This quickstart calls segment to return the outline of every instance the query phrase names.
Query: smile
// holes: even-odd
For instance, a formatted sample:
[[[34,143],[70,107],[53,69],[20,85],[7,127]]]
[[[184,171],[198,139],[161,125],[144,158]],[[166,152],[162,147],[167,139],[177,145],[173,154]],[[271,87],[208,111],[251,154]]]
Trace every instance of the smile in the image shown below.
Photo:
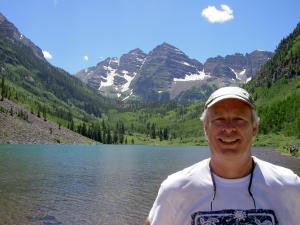
[[[218,140],[223,143],[226,144],[234,144],[238,142],[239,140],[240,139],[228,140],[219,138]]]

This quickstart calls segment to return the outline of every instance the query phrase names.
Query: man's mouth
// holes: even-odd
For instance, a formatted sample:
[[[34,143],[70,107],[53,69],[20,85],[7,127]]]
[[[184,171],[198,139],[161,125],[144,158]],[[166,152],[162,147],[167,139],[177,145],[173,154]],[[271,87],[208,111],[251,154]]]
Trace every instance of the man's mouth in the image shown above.
[[[219,138],[218,140],[224,144],[234,144],[238,142],[240,140],[238,139],[229,139]]]

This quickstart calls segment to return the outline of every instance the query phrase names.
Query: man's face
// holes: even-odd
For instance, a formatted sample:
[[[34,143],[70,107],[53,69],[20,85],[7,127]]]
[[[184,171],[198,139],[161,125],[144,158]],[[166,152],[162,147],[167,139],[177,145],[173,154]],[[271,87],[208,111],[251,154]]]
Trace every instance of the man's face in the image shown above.
[[[256,134],[257,130],[257,124],[253,123],[251,110],[250,106],[243,102],[235,99],[228,99],[219,102],[209,108],[207,112],[207,116],[204,127],[211,151],[213,156],[229,157],[230,158],[247,154],[250,155],[250,151],[252,139]]]

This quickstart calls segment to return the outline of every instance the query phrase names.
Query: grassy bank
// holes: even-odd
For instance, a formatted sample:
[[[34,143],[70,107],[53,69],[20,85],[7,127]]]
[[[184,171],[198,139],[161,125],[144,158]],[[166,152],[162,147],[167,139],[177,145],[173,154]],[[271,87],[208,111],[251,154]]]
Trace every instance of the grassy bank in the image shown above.
[[[287,155],[291,155],[289,151],[288,150],[288,146],[295,144],[299,149],[300,147],[300,139],[297,138],[293,136],[288,136],[288,137],[281,134],[277,134],[273,133],[275,134],[269,134],[265,135],[259,134],[256,138],[254,142],[254,146],[262,146],[271,147],[279,151],[283,154]],[[300,157],[300,149],[296,155],[298,157]]]
[[[128,144],[134,143],[135,144],[155,145],[168,146],[207,146],[208,144],[204,137],[195,138],[197,137],[184,138],[184,139],[179,138],[167,140],[160,141],[159,138],[152,139],[147,136],[140,134],[136,133],[132,135],[127,135]],[[295,144],[299,149],[300,145],[300,140],[292,136],[288,137],[281,134],[266,134],[268,135],[259,134],[255,139],[253,145],[256,147],[269,147],[278,151],[285,155],[291,155],[288,150],[288,146]],[[300,158],[300,151],[295,155]]]

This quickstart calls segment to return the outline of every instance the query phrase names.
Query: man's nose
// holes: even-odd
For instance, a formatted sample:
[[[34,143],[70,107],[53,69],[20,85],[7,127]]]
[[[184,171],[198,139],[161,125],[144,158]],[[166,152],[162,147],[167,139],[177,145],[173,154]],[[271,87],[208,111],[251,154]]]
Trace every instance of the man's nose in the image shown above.
[[[231,132],[236,130],[236,126],[234,122],[233,124],[233,121],[226,121],[226,123],[224,123],[223,131],[230,133],[231,133]]]

